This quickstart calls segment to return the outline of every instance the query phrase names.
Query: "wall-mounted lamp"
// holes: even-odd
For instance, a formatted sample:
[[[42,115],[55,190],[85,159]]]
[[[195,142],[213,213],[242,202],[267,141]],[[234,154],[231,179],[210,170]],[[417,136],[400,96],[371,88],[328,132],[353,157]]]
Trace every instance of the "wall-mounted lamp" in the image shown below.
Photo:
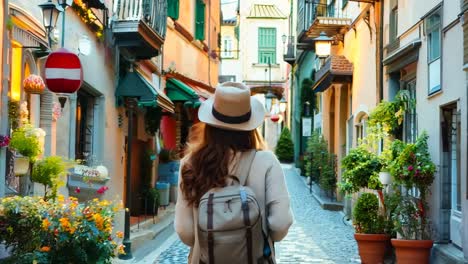
[[[315,42],[315,51],[316,55],[320,58],[324,58],[328,57],[331,53],[331,46],[333,39],[333,38],[328,37],[325,32],[321,32],[319,36],[319,37],[313,39]]]
[[[285,100],[284,95],[279,102],[279,104],[280,112],[283,113],[286,111],[287,103],[286,98]]]
[[[52,30],[57,27],[56,26],[57,22],[60,11],[57,7],[51,0],[48,0],[48,2],[39,5],[42,11],[43,17],[43,25],[46,30],[46,33],[48,38],[49,46],[52,44],[51,35]]]

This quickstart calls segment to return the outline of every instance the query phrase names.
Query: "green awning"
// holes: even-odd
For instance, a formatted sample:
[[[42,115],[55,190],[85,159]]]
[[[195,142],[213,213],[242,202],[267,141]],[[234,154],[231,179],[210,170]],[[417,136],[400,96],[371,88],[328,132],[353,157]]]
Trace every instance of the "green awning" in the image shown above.
[[[139,106],[144,107],[153,107],[158,106],[165,110],[170,112],[174,112],[173,108],[173,104],[165,95],[158,92],[153,86],[153,85],[137,72],[128,72],[120,81],[115,92],[115,96],[117,97],[118,104],[122,104],[125,97],[130,97],[137,98]]]
[[[168,97],[173,101],[198,101],[198,95],[191,87],[184,83],[174,78],[171,78],[167,80],[166,85],[166,92]]]

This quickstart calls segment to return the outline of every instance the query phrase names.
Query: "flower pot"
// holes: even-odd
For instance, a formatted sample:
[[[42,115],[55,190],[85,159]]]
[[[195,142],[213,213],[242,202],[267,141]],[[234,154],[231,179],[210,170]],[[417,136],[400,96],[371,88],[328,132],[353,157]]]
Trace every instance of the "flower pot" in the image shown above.
[[[381,171],[383,172],[379,172],[379,178],[380,182],[384,185],[389,185],[391,182],[391,174],[389,172]]]
[[[29,160],[27,157],[19,156],[20,157],[15,157],[14,162],[14,171],[15,175],[23,175],[27,173],[29,169]]]
[[[356,241],[357,241],[361,263],[366,264],[379,264],[384,262],[385,251],[388,244],[390,240],[390,236],[385,234],[358,234],[357,232],[354,236]]]
[[[426,264],[430,263],[430,258],[431,250],[433,246],[433,240],[408,240],[392,239],[391,242],[395,249],[397,262],[399,264]]]

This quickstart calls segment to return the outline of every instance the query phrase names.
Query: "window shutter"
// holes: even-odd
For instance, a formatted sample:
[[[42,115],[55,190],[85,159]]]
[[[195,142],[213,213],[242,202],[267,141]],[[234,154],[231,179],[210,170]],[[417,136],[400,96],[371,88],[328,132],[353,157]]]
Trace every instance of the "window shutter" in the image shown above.
[[[198,40],[204,40],[205,38],[205,3],[201,0],[196,0],[196,12],[195,17],[196,15],[195,24],[195,38]]]
[[[176,20],[179,18],[179,0],[168,0],[168,8],[167,13],[168,11],[168,16]]]

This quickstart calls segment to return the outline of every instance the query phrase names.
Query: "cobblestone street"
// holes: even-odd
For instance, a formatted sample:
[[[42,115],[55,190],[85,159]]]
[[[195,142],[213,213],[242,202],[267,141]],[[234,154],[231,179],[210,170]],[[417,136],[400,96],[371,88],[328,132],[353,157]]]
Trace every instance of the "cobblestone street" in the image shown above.
[[[353,229],[343,221],[343,214],[336,212],[323,210],[310,194],[307,187],[304,182],[290,166],[286,165],[284,167],[288,189],[290,193],[295,221],[289,232],[288,236],[281,242],[276,244],[277,257],[278,263],[337,263],[341,264],[352,263],[359,263],[359,258],[357,252],[357,247],[353,235]],[[188,252],[188,248],[178,240],[159,256],[155,263],[158,264],[165,264],[186,263]]]

